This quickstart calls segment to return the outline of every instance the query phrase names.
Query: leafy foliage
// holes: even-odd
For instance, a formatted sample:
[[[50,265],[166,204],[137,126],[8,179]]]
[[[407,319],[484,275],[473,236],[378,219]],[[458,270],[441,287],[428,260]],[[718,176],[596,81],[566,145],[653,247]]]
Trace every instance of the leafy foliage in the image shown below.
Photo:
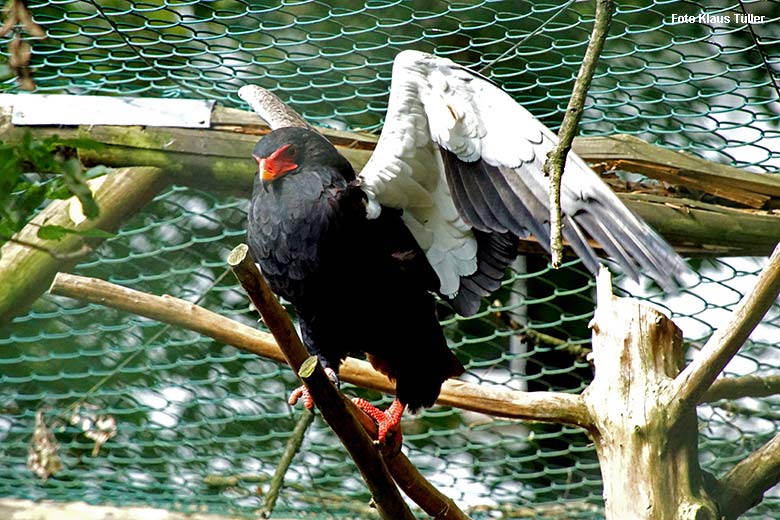
[[[54,135],[41,140],[34,139],[28,131],[18,142],[8,143],[0,141],[0,244],[5,242],[26,225],[46,200],[68,198],[75,195],[81,203],[84,214],[89,220],[99,216],[99,209],[87,184],[87,180],[106,173],[107,169],[103,165],[84,170],[75,152],[75,148],[95,148],[102,145],[86,139],[62,139]],[[111,235],[102,231],[80,231],[57,226],[40,226],[38,237],[44,239],[57,240],[68,234],[78,234],[103,238]]]

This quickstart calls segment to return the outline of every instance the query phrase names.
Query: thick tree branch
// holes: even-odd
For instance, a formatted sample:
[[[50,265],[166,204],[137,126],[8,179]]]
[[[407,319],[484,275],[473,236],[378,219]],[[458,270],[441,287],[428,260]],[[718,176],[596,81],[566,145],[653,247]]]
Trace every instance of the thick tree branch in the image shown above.
[[[560,195],[561,178],[564,171],[567,156],[570,150],[579,125],[588,91],[593,76],[609,30],[613,9],[613,0],[596,0],[595,20],[590,40],[583,59],[558,135],[559,140],[554,149],[549,152],[544,167],[545,173],[550,176],[550,212],[552,265],[557,268],[561,264],[563,255]]]
[[[718,499],[722,516],[728,520],[737,518],[762,500],[764,492],[780,481],[780,434],[777,434],[767,443],[736,465],[725,475],[719,481],[720,493]]]
[[[332,383],[319,363],[314,363],[310,376],[303,378],[317,407],[326,421],[341,440],[358,468],[382,517],[389,520],[403,519],[414,520],[414,516],[402,497],[379,452],[354,414],[348,409],[344,398]],[[246,245],[242,244],[235,248],[228,257],[228,263],[275,338],[290,366],[298,374],[301,366],[309,356],[300,339],[288,315],[268,286],[258,269]]]
[[[762,270],[753,289],[742,298],[726,323],[713,334],[695,358],[675,379],[671,388],[672,402],[671,417],[679,417],[681,408],[694,407],[702,398],[720,373],[741,347],[750,334],[772,305],[780,292],[780,245],[778,245]]]
[[[120,286],[103,280],[64,273],[58,273],[50,289],[51,294],[69,297],[114,308],[194,331],[210,337],[217,341],[275,361],[284,362],[285,358],[271,335],[225,317],[194,304],[168,295],[157,296]],[[500,417],[576,425],[588,428],[591,420],[579,395],[554,392],[523,392],[500,389],[449,379],[444,384],[437,403]],[[348,357],[342,364],[339,375],[342,380],[356,385],[390,394],[395,393],[395,386],[387,377],[373,369],[369,363]]]

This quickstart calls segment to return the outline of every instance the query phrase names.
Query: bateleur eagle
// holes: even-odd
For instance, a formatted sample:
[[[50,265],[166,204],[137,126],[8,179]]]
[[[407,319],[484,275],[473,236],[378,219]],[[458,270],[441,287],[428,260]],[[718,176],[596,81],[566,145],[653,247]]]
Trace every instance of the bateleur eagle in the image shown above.
[[[556,136],[490,80],[448,59],[414,51],[403,51],[395,58],[387,115],[374,153],[358,177],[334,146],[271,93],[256,86],[244,86],[239,93],[273,129],[253,150],[258,166],[248,217],[248,245],[273,291],[293,304],[298,315],[304,344],[327,367],[337,372],[340,361],[351,352],[366,352],[373,366],[396,381],[397,399],[385,415],[361,400],[360,405],[378,421],[382,441],[389,428],[398,424],[405,405],[414,410],[434,404],[443,382],[465,370],[448,347],[436,317],[434,293],[449,303],[461,316],[476,314],[482,298],[497,290],[508,266],[517,256],[518,239],[533,235],[544,248],[549,247],[548,178],[541,172],[547,153],[556,144]],[[669,290],[687,269],[686,264],[657,233],[629,210],[583,160],[569,152],[561,187],[564,238],[593,274],[601,265],[590,241],[598,243],[620,268],[635,279],[644,273]]]

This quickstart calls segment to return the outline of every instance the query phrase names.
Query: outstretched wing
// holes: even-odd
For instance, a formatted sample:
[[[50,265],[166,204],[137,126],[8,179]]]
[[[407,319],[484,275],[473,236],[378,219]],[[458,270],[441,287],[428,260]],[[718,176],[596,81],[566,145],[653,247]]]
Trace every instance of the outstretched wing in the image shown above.
[[[462,315],[477,312],[480,297],[496,289],[507,265],[515,258],[516,238],[533,234],[545,248],[549,247],[548,179],[541,173],[547,152],[553,148],[558,138],[537,119],[489,80],[447,59],[415,51],[403,51],[395,58],[389,104],[383,132],[372,157],[360,175],[370,199],[369,216],[377,216],[382,205],[404,209],[404,219],[441,281],[440,293],[452,301]],[[654,230],[628,210],[610,189],[580,158],[570,152],[562,179],[561,198],[564,237],[589,270],[596,273],[600,262],[589,241],[595,241],[634,279],[644,272],[666,288],[674,287],[676,279],[688,269],[685,263]]]

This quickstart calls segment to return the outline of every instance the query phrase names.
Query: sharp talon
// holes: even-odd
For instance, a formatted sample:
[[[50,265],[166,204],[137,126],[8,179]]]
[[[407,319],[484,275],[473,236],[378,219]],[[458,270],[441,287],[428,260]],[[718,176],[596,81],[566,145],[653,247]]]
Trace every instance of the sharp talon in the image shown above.
[[[288,405],[295,406],[299,400],[302,400],[303,404],[307,409],[312,410],[314,407],[314,402],[308,389],[305,385],[301,385],[292,391],[288,399]],[[326,374],[333,383],[338,387],[339,383],[338,377],[336,373],[332,368],[324,367]]]
[[[396,398],[386,411],[382,411],[366,400],[361,398],[353,398],[352,400],[356,406],[369,416],[377,423],[378,432],[376,444],[384,444],[388,434],[391,430],[396,431],[401,435],[400,422],[405,406],[399,401]]]

